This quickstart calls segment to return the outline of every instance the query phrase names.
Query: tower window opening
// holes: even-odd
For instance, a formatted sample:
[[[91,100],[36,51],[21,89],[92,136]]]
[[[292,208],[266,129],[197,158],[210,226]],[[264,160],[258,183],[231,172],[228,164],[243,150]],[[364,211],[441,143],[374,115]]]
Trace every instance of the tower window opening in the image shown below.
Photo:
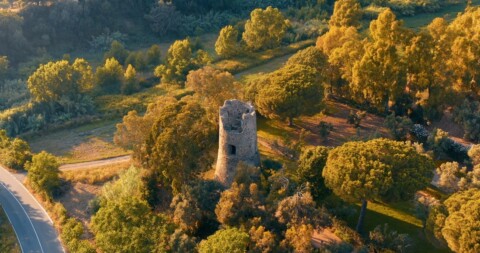
[[[228,147],[229,153],[231,155],[236,155],[236,146],[232,145],[229,145],[229,149]]]

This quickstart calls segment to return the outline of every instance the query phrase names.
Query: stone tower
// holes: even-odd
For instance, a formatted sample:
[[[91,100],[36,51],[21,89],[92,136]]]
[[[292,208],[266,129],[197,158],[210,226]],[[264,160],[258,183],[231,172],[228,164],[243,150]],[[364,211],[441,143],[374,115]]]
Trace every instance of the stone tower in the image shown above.
[[[255,166],[260,166],[260,158],[257,145],[257,132],[255,108],[249,103],[245,103],[238,100],[227,100],[220,109],[219,117],[219,147],[215,175],[214,179],[229,187],[234,178],[237,165],[240,161]]]

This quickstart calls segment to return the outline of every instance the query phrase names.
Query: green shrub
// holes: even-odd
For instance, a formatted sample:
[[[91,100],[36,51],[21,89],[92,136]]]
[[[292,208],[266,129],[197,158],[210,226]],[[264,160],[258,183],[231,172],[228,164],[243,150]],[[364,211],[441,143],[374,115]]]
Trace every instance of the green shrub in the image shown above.
[[[395,116],[395,114],[391,114],[385,118],[385,125],[389,130],[392,135],[395,139],[396,140],[406,140],[407,136],[411,131],[413,126],[413,122],[407,117],[405,117]]]
[[[8,138],[5,130],[0,130],[0,160],[2,164],[8,167],[16,170],[20,170],[24,169],[25,164],[30,161],[32,156],[31,152],[30,147],[27,142],[20,139],[16,138],[12,140]]]
[[[476,101],[472,101],[467,99],[461,105],[455,108],[454,113],[454,119],[457,123],[462,125],[465,133],[464,138],[477,142],[480,141],[480,102]]]

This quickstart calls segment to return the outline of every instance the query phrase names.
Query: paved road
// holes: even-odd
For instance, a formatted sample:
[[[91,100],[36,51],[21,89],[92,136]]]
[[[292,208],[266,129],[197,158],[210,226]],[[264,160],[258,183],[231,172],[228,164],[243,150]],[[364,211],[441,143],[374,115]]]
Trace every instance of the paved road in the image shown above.
[[[59,169],[65,171],[82,169],[86,169],[94,167],[96,167],[113,164],[130,161],[131,160],[131,156],[130,155],[127,155],[123,156],[94,161],[79,163],[62,165]]]
[[[17,178],[5,169],[0,166],[0,203],[4,209],[14,229],[20,244],[23,253],[28,253],[32,252],[49,253],[63,253],[64,251],[52,222],[50,218],[43,208]]]

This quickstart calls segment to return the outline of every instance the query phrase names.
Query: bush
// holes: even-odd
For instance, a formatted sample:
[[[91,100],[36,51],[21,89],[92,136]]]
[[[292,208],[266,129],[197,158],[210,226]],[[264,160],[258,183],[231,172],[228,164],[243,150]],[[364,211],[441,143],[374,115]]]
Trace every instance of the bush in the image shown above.
[[[0,110],[4,110],[13,106],[23,104],[29,100],[29,94],[25,80],[16,79],[14,80],[6,80],[0,87]]]
[[[27,142],[17,138],[10,140],[7,136],[5,130],[0,130],[0,160],[2,164],[12,169],[19,170],[24,169],[25,164],[30,161],[32,157],[30,147]]]
[[[366,112],[359,111],[355,113],[353,110],[351,110],[348,117],[347,118],[347,123],[350,124],[354,125],[355,129],[356,128],[360,127],[361,120],[366,117]]]
[[[45,195],[49,199],[53,197],[58,192],[60,184],[59,171],[59,165],[55,156],[54,156],[43,151],[42,152],[32,157],[32,163],[27,163],[26,167],[28,172],[27,174],[27,178],[32,188],[37,192]]]
[[[467,147],[464,146],[448,137],[448,133],[440,129],[434,129],[432,133],[429,136],[427,140],[427,144],[430,149],[432,149],[436,157],[440,159],[443,157],[447,156],[454,160],[462,163],[469,160]]]
[[[464,138],[477,142],[480,141],[480,102],[476,101],[472,101],[467,99],[463,103],[463,104],[455,108],[454,113],[454,120],[463,126],[465,133]]]
[[[389,130],[392,135],[395,139],[396,140],[403,140],[407,139],[407,135],[411,132],[413,126],[413,122],[407,117],[394,116],[396,115],[394,114],[390,114],[392,115],[387,116],[385,121],[385,125]]]

